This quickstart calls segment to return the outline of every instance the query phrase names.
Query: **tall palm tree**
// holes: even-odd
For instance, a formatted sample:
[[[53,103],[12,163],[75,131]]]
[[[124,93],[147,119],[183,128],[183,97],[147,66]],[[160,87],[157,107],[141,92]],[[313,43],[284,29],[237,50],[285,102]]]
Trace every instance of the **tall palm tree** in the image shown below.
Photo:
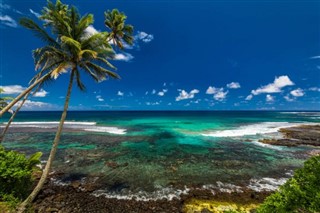
[[[132,35],[133,33],[133,26],[125,23],[127,17],[124,13],[120,12],[116,9],[111,10],[113,11],[108,10],[105,14],[105,24],[108,29],[110,29],[110,34],[108,40],[121,49],[125,48],[124,47],[124,43],[128,44],[129,45],[133,45],[133,43],[134,39]]]
[[[114,58],[114,52],[108,41],[110,34],[106,32],[102,32],[92,35],[88,34],[86,30],[93,22],[93,14],[88,14],[81,17],[74,6],[70,8],[57,0],[56,4],[49,2],[47,7],[43,10],[41,18],[45,21],[45,26],[50,28],[52,33],[57,37],[54,42],[48,41],[46,46],[38,49],[33,53],[38,67],[48,67],[48,57],[53,58],[55,65],[46,71],[50,74],[51,78],[57,78],[61,73],[70,72],[70,77],[65,100],[64,107],[56,134],[53,143],[48,160],[41,177],[36,187],[26,200],[19,206],[18,212],[23,212],[28,204],[32,202],[43,186],[48,175],[54,158],[56,153],[67,112],[73,84],[75,80],[77,85],[82,90],[86,89],[80,78],[80,70],[92,77],[95,81],[99,82],[111,77],[116,79],[120,78],[117,74],[103,67],[109,67],[114,68],[108,60]],[[35,24],[31,19],[23,19],[26,22]],[[37,29],[42,30],[41,26],[37,28],[33,27],[32,30]],[[41,75],[48,75],[42,72]]]
[[[23,99],[19,105],[15,110],[14,112],[12,109],[12,114],[5,127],[2,132],[0,136],[0,144],[2,143],[5,136],[10,126],[17,114],[20,110],[27,100],[31,92],[30,92],[26,94]],[[41,87],[38,87],[38,89],[33,93],[37,92],[37,90]],[[40,86],[42,84],[38,85]]]

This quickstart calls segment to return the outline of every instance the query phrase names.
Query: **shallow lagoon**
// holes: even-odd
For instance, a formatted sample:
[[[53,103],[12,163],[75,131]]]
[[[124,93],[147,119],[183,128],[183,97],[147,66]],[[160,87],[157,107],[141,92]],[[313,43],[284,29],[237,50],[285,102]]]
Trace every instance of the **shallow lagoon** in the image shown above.
[[[257,190],[273,190],[292,175],[292,170],[301,166],[311,148],[307,147],[291,148],[261,144],[258,140],[264,138],[282,137],[277,131],[280,127],[287,127],[304,123],[320,123],[320,112],[295,113],[291,112],[262,112],[248,111],[233,112],[223,111],[219,112],[70,112],[69,114],[53,170],[64,173],[55,181],[60,184],[67,184],[73,181],[94,181],[100,188],[93,193],[97,195],[102,194],[110,197],[127,198],[138,197],[142,199],[155,199],[165,197],[169,198],[176,197],[192,188],[198,188],[218,190],[240,191],[245,188]],[[31,153],[39,150],[44,152],[43,161],[47,157],[54,135],[54,129],[59,118],[59,112],[22,112],[13,127],[12,132],[7,135],[4,145],[9,148]]]

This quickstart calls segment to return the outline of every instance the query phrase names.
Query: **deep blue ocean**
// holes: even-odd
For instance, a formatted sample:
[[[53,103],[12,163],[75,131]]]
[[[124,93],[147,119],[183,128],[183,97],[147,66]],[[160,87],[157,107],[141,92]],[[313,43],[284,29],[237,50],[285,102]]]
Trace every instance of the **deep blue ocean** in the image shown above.
[[[264,111],[79,111],[70,111],[68,116],[54,166],[53,171],[62,173],[60,178],[51,180],[59,184],[70,184],[73,180],[86,181],[95,181],[102,186],[93,194],[128,199],[135,197],[139,199],[154,199],[178,197],[193,188],[201,189],[239,191],[246,187],[257,191],[266,190],[274,190],[288,178],[292,176],[293,170],[302,166],[304,161],[313,147],[287,147],[267,145],[259,142],[260,139],[283,137],[278,131],[280,128],[306,124],[320,124],[320,112],[286,112]],[[6,137],[4,143],[5,147],[30,154],[39,151],[44,153],[42,160],[46,161],[54,136],[53,128],[56,128],[61,112],[20,112],[12,126],[12,131]],[[2,127],[10,115],[6,115],[1,119]]]

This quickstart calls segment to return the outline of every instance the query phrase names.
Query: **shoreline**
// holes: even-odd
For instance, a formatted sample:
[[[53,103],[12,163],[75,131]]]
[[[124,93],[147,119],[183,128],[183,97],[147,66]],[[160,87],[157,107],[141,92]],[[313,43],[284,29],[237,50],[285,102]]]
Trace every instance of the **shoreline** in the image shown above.
[[[165,198],[156,200],[122,199],[112,198],[104,196],[95,196],[94,192],[99,190],[99,183],[90,182],[82,183],[80,179],[76,179],[65,185],[56,185],[53,180],[48,181],[34,202],[33,207],[36,212],[71,212],[100,212],[104,213],[131,212],[182,212],[187,213],[204,211],[209,212],[213,209],[218,208],[243,209],[248,212],[259,205],[269,195],[274,191],[268,191],[264,190],[259,191],[248,188],[248,185],[243,185],[239,190],[238,186],[230,184],[235,189],[224,188],[223,183],[215,185],[211,188],[199,187],[189,187],[187,193],[181,193],[178,197],[174,197],[170,200]],[[259,142],[276,146],[286,146],[286,143],[294,142],[294,146],[309,146],[313,143],[317,144],[311,153],[304,153],[309,156],[320,154],[319,143],[320,125],[298,125],[293,127],[281,128],[279,131],[284,137],[280,139],[269,139]],[[45,132],[54,133],[56,129],[52,128],[12,127],[10,133],[22,132],[45,133]],[[128,137],[124,135],[119,135],[111,139],[110,143],[117,143]],[[58,171],[50,176],[51,178],[62,179],[65,174]],[[106,165],[113,169],[122,166],[108,161]],[[82,132],[82,129],[66,128],[64,132]],[[260,182],[263,178],[256,182],[257,185],[262,184],[267,184],[264,182]],[[283,177],[288,176],[283,173]],[[274,190],[280,185],[280,184],[273,189]]]
[[[102,196],[94,196],[90,191],[84,191],[74,186],[60,186],[56,185],[51,182],[47,182],[43,189],[37,197],[33,204],[33,207],[36,212],[61,212],[65,213],[78,212],[99,212],[103,213],[140,212],[150,213],[155,212],[171,213],[178,212],[188,212],[198,204],[199,206],[203,203],[209,203],[213,201],[217,204],[228,206],[243,208],[247,207],[249,209],[261,203],[266,197],[272,193],[271,191],[256,192],[252,190],[245,191],[240,193],[238,192],[217,192],[213,194],[211,190],[192,190],[187,194],[182,194],[180,199],[174,198],[171,200],[164,199],[144,201],[133,199],[126,200],[124,199],[109,198]]]
[[[259,142],[271,145],[285,146],[290,147],[301,146],[305,145],[309,146],[320,147],[320,125],[305,125],[300,125],[295,126],[291,127],[285,128],[280,128],[279,131],[283,136],[283,138],[277,139],[263,139],[259,140]]]

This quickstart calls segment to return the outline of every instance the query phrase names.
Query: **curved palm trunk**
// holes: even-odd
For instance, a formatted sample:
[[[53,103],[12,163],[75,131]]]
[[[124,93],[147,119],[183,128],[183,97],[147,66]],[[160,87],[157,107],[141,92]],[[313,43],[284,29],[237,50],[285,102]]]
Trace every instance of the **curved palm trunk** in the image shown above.
[[[15,104],[24,96],[29,93],[30,93],[33,88],[41,82],[52,73],[50,72],[48,73],[40,78],[40,79],[37,80],[25,90],[19,95],[14,99],[6,106],[0,111],[0,117],[2,117],[2,115],[6,112]]]
[[[2,143],[5,136],[10,126],[16,115],[20,110],[24,104],[28,97],[30,93],[31,92],[27,93],[24,97],[24,98],[16,110],[12,115],[8,122],[7,123],[7,124],[2,132],[1,136],[0,137],[0,144]]]
[[[26,208],[35,198],[42,188],[47,178],[57,150],[64,123],[67,113],[72,87],[74,77],[74,73],[75,69],[73,69],[71,73],[69,84],[65,101],[63,113],[62,113],[59,125],[56,133],[50,153],[47,163],[44,169],[41,177],[37,185],[29,196],[22,202],[18,208],[17,212],[19,213],[23,213],[26,209]]]

